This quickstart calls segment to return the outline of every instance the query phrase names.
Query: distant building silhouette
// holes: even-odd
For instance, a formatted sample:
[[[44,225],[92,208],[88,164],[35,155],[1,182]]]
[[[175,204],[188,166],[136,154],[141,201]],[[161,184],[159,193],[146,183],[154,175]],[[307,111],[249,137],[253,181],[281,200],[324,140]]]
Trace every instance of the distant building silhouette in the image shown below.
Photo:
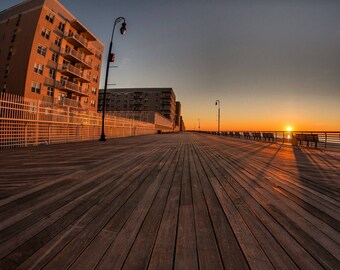
[[[0,91],[49,102],[54,102],[77,106],[92,111],[97,111],[98,92],[101,63],[104,46],[96,37],[63,6],[57,0],[28,0],[0,12]]]
[[[180,131],[185,131],[186,129],[185,128],[185,124],[183,120],[182,116],[180,116]]]
[[[176,107],[175,122],[176,126],[180,126],[181,122],[181,103],[178,101],[176,101]]]
[[[176,102],[176,97],[174,92],[172,88],[117,88],[113,89],[108,89],[106,99],[106,111],[149,111],[158,112],[162,115],[170,120],[174,125],[174,129],[177,125],[179,130],[180,126],[180,108],[181,106],[179,102]],[[99,101],[98,110],[102,112],[103,104],[103,89],[100,89],[99,96]],[[176,110],[179,105],[179,111]]]

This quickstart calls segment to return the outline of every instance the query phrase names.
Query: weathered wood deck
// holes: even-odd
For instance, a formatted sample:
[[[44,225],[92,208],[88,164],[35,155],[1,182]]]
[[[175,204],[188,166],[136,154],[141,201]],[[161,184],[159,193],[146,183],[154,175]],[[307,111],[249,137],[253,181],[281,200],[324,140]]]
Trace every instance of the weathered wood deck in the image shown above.
[[[21,149],[4,150],[0,152],[0,269],[95,269],[249,269],[340,269],[340,154],[336,152],[330,153],[324,151],[207,135],[182,133],[117,139],[104,143],[96,142],[44,146]]]

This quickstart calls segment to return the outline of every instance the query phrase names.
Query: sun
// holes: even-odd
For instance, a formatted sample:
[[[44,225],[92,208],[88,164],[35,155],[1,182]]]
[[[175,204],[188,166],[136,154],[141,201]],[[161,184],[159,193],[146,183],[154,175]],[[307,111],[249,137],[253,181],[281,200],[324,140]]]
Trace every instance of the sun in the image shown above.
[[[291,126],[287,126],[286,131],[292,131],[292,127]]]

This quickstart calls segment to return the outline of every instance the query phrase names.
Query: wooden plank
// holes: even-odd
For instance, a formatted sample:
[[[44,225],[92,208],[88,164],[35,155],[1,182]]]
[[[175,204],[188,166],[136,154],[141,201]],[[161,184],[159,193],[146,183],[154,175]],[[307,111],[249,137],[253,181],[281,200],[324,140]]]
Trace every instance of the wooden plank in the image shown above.
[[[204,170],[202,165],[198,158],[197,151],[197,146],[194,149],[193,157],[196,167],[198,174],[199,179],[202,186],[207,206],[209,210],[210,217],[213,225],[223,263],[225,269],[248,269],[249,267],[237,240],[230,224],[226,217],[215,193],[212,187],[207,175]]]
[[[2,245],[0,248],[3,249],[8,250],[27,240],[28,240],[23,246],[22,258],[23,257],[30,255],[33,251],[37,250],[40,246],[44,244],[44,241],[40,241],[39,244],[36,244],[36,238],[44,238],[47,242],[45,235],[47,235],[52,238],[55,234],[60,232],[60,228],[55,224],[62,224],[61,228],[65,228],[70,225],[73,219],[72,214],[74,212],[78,214],[81,209],[89,204],[95,204],[96,201],[100,200],[100,195],[91,200],[86,199],[86,197],[92,196],[93,192],[100,192],[104,191],[109,194],[113,188],[116,192],[120,189],[115,189],[117,187],[116,183],[109,178],[108,180],[104,181],[99,185],[94,181],[91,182],[89,193],[84,192],[87,190],[78,190],[78,193],[75,192],[69,196],[74,196],[70,199],[65,199],[61,202],[71,202],[65,206],[68,206],[60,209],[62,210],[60,213],[56,212],[47,221],[43,222],[41,226],[36,226],[29,228],[30,234],[25,231],[15,237],[17,240],[14,241],[14,238],[11,238],[7,245]],[[112,172],[109,167],[108,170],[103,170],[102,167],[103,173]],[[97,177],[101,178],[104,175],[96,173]],[[120,174],[124,174],[124,168],[121,168]],[[38,234],[39,234],[30,240],[31,235]],[[31,248],[25,248],[32,243],[33,247]],[[6,252],[0,252],[5,255],[9,252],[8,251]],[[66,223],[62,220],[67,219]],[[7,257],[11,257],[13,255],[8,255]],[[111,188],[107,187],[110,185],[111,183]],[[4,259],[5,262],[9,259]],[[75,197],[78,200],[74,200]],[[74,209],[71,211],[68,209]],[[80,195],[84,193],[81,197]],[[114,171],[114,173],[118,171]]]
[[[212,160],[208,152],[205,152],[200,155],[205,164],[212,170],[219,181],[223,187],[225,191],[230,197],[235,204],[236,207],[252,232],[275,268],[280,269],[299,269],[296,265],[286,253],[270,232],[267,229],[262,222],[252,211],[253,206],[247,204],[240,195],[240,189],[235,190],[228,182],[227,178],[223,174],[220,170],[221,168],[214,162],[208,162]],[[199,150],[201,149],[197,147]]]
[[[72,241],[79,246],[81,244],[86,246],[86,242],[83,242],[82,239],[90,240],[92,235],[97,235],[95,230],[100,224],[100,220],[97,218],[100,213],[106,210],[109,210],[107,206],[113,199],[120,201],[120,200],[124,201],[121,194],[128,197],[129,193],[128,189],[133,190],[140,184],[133,180],[139,176],[142,180],[153,169],[145,170],[149,165],[150,159],[155,162],[155,157],[152,155],[145,159],[141,159],[139,163],[134,163],[135,167],[125,174],[126,167],[121,168],[120,170],[123,176],[118,179],[113,186],[112,189],[109,189],[96,196],[101,198],[100,202],[96,204],[87,212],[82,217],[83,221],[79,224],[79,220],[74,224],[70,225],[66,231],[61,232],[58,238],[63,239],[63,241],[53,240],[42,248],[27,260],[22,266],[24,270],[27,265],[40,263],[36,266],[41,268]],[[110,236],[113,234],[107,233],[104,229],[103,232],[106,236]],[[105,212],[109,217],[113,214],[109,211]],[[96,258],[93,253],[92,256],[88,257],[90,262],[92,258]],[[78,254],[74,254],[67,259],[73,261],[72,257]],[[87,226],[91,221],[93,226]],[[112,177],[107,181],[112,182]],[[115,170],[116,175],[119,171]]]
[[[163,163],[168,151],[166,151],[161,156],[155,157],[161,161],[155,162],[154,166],[148,168],[142,167],[142,175],[137,175],[131,178],[129,174],[122,178],[122,183],[119,188],[114,190],[113,194],[107,196],[106,203],[100,213],[100,215],[97,215],[92,219],[90,224],[83,230],[64,248],[51,260],[45,268],[50,269],[62,269],[70,267],[87,246],[91,243],[94,238],[105,226],[126,201],[145,181],[151,175],[158,171],[157,166],[158,162]],[[150,184],[146,183],[144,186],[148,188]],[[149,159],[147,163],[151,162]],[[137,179],[137,181],[133,180]]]
[[[318,230],[317,228],[310,227],[304,218],[295,214],[293,208],[291,210],[287,210],[287,204],[291,204],[287,201],[282,201],[279,196],[274,197],[270,197],[271,189],[266,189],[261,187],[261,182],[257,181],[256,177],[252,177],[250,182],[246,180],[250,177],[248,173],[246,177],[240,177],[238,182],[242,183],[243,187],[248,190],[257,201],[262,205],[302,244],[319,262],[326,266],[332,265],[334,267],[337,263],[335,258],[330,254],[338,251],[338,248],[332,248],[333,244],[330,239],[317,232],[313,234],[313,236],[307,234],[304,230],[310,231],[310,229]],[[234,177],[242,174],[239,169],[233,169],[229,164],[225,162],[224,167],[228,168]],[[323,247],[321,244],[328,245],[328,249]],[[316,239],[320,239],[322,243],[317,243]],[[288,217],[294,215],[294,219]],[[296,228],[300,226],[299,230]],[[277,199],[279,199],[279,203]]]
[[[210,216],[207,207],[201,184],[199,180],[196,164],[194,163],[193,152],[192,146],[189,149],[189,159],[190,177],[192,185],[192,191],[194,210],[194,216],[196,232],[197,245],[197,249],[199,264],[199,269],[224,269],[223,262],[222,264],[221,255],[217,243],[214,230]]]
[[[206,173],[214,191],[227,218],[231,225],[235,235],[240,245],[249,265],[253,269],[273,269],[273,266],[263,250],[250,230],[231,199],[225,192],[222,187],[220,183],[215,176],[209,167],[204,161],[203,159],[199,159]]]
[[[182,181],[179,211],[177,229],[177,234],[175,251],[174,266],[175,269],[198,269],[198,259],[195,226],[194,214],[192,197],[191,186],[190,174],[189,167],[188,148],[186,146],[184,154],[183,167]]]
[[[120,269],[123,265],[127,255],[133,244],[144,220],[161,185],[164,179],[165,175],[167,171],[167,166],[172,162],[174,155],[174,151],[167,158],[164,162],[160,162],[157,167],[149,176],[149,180],[152,180],[149,185],[143,196],[139,201],[138,204],[130,216],[126,224],[119,232],[114,240],[114,241],[106,251],[104,255],[96,267],[103,268],[113,268]]]
[[[123,269],[144,269],[148,268],[149,261],[151,257],[153,248],[155,241],[166,203],[173,180],[177,165],[180,159],[180,154],[181,152],[180,147],[176,148],[175,157],[168,166],[166,175],[160,188],[145,219],[126,259],[123,266]]]
[[[180,152],[179,160],[173,179],[173,183],[171,187],[164,211],[151,256],[148,268],[158,270],[156,269],[161,269],[168,270],[173,269],[174,256],[175,252],[175,248],[177,229],[179,206],[182,181],[184,155],[183,146]]]

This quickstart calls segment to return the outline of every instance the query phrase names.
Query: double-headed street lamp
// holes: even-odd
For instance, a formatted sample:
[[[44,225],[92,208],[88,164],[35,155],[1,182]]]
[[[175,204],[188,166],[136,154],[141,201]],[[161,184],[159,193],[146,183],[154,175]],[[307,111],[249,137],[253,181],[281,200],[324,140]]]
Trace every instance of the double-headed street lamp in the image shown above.
[[[218,104],[218,135],[220,135],[220,100],[216,100],[215,105],[216,107]]]
[[[110,51],[112,51],[113,39],[115,28],[117,24],[122,22],[122,25],[120,29],[120,32],[123,36],[126,32],[126,27],[125,18],[123,17],[118,17],[114,22],[109,49],[108,53],[105,80],[104,90],[103,101],[102,121],[102,129],[101,136],[99,140],[100,141],[106,141],[105,134],[104,129],[105,131],[105,122],[106,102],[106,96],[107,92],[108,76],[110,67],[110,63],[115,61],[114,60],[114,54]]]

